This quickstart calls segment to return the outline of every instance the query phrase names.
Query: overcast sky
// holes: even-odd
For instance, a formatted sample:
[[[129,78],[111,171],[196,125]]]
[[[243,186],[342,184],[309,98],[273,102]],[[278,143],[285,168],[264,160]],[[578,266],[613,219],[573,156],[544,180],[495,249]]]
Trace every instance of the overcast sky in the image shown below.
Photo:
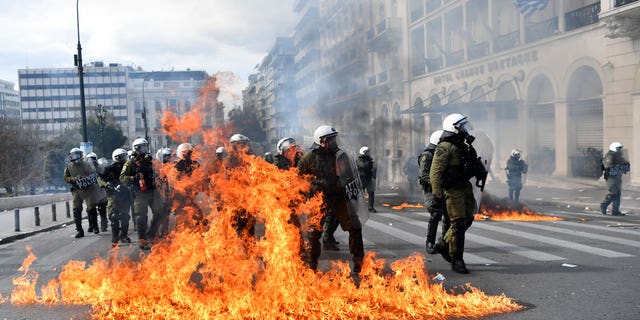
[[[102,61],[106,63],[115,62],[151,71],[176,69],[206,70],[210,75],[220,71],[232,71],[244,82],[275,42],[276,36],[289,36],[298,18],[293,11],[293,0],[79,0],[80,26],[80,40],[82,47],[83,62]],[[0,0],[0,79],[17,83],[17,70],[23,68],[73,67],[73,56],[77,51],[76,0]]]

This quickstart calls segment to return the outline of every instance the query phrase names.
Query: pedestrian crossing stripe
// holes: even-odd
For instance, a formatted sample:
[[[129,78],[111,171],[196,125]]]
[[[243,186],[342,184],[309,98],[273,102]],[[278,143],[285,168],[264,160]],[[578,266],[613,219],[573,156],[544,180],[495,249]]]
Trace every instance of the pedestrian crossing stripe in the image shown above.
[[[632,257],[635,255],[590,246],[546,236],[543,236],[518,230],[514,230],[496,226],[496,224],[507,222],[494,222],[489,223],[483,222],[474,222],[473,227],[480,229],[496,232],[540,242],[597,255],[609,258],[617,258]],[[547,255],[542,252],[528,249],[508,244],[504,246],[505,243],[496,240],[490,239],[493,246],[505,251],[539,261],[549,261],[565,259],[559,256]],[[393,220],[419,226],[426,230],[427,222],[417,220],[390,213],[383,213],[377,215]],[[483,244],[487,244],[490,242],[484,242],[487,238],[467,232],[467,238],[469,241],[476,242]],[[615,238],[618,244],[629,240],[619,238]],[[424,246],[424,238],[412,235],[421,239],[419,246]],[[392,230],[386,233],[394,235]],[[465,261],[468,254],[465,251]],[[512,221],[507,223],[516,224]],[[368,220],[367,225],[372,222]],[[402,232],[407,233],[406,231],[398,230]],[[571,234],[569,230],[566,234]],[[611,239],[615,237],[607,237]],[[394,229],[396,228],[388,227]]]
[[[413,234],[387,225],[370,219],[365,226],[375,230],[389,235],[420,247],[425,247],[425,238]],[[468,264],[496,264],[497,262],[493,260],[489,259],[473,254],[464,252],[465,262]]]
[[[467,231],[466,235],[466,239],[472,242],[494,247],[506,252],[533,260],[540,261],[552,261],[565,260],[565,258],[537,250],[530,249],[505,242],[473,234]],[[396,215],[391,215],[381,214],[384,216],[393,220],[412,224],[420,227],[426,230],[428,222],[418,221],[408,218]],[[465,252],[465,258],[469,253]]]

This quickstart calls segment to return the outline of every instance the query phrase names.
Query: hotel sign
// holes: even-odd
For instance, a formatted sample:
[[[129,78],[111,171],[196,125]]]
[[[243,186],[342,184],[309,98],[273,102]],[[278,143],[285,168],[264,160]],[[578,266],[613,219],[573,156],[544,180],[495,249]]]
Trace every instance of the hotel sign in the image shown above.
[[[538,61],[538,50],[532,50],[532,51],[516,54],[502,58],[489,61],[485,63],[471,66],[433,77],[434,85],[441,85],[450,83],[456,80],[462,80],[473,77],[480,76],[487,74],[491,75],[497,72],[534,63]]]

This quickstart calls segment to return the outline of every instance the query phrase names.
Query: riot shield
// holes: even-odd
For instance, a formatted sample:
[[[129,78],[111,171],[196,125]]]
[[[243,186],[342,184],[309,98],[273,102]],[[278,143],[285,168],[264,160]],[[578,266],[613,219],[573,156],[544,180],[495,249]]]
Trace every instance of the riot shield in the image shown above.
[[[368,220],[368,214],[364,214],[363,216],[359,216],[359,212],[368,212],[365,210],[358,210],[360,206],[360,196],[362,193],[359,183],[359,178],[355,164],[352,161],[347,152],[343,150],[339,150],[336,155],[336,173],[344,190],[347,197],[347,208],[353,225],[357,225],[358,223],[352,220],[358,219],[361,226]]]
[[[493,158],[494,150],[494,146],[491,140],[484,132],[480,131],[475,131],[475,139],[472,144],[481,160],[482,164],[489,173],[491,169],[491,163]],[[480,182],[474,176],[471,181],[473,187],[473,191],[474,197],[476,201],[476,208],[475,212],[478,212],[480,207],[483,189],[484,189],[484,181]]]

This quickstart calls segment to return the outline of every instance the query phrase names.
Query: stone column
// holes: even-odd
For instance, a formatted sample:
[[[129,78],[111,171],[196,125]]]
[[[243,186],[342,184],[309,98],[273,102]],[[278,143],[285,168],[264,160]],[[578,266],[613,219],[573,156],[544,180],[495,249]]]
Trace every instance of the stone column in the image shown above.
[[[568,109],[567,102],[563,100],[564,101],[557,101],[555,105],[555,169],[554,176],[568,176],[570,167],[569,163],[568,140],[569,140],[568,133]]]
[[[631,184],[636,185],[640,185],[640,92],[636,92],[631,95],[632,105],[632,143],[629,147],[631,152],[629,161],[631,165]]]

